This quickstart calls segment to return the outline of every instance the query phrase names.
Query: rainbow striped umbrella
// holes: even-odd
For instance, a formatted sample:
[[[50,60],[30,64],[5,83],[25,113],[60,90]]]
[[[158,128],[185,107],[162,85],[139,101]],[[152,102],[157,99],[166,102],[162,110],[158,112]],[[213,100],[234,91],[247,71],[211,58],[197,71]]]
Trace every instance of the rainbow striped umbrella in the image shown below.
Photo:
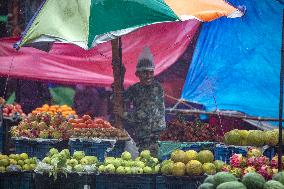
[[[242,16],[242,12],[228,4],[222,0],[45,0],[37,12],[24,32],[22,38],[15,46],[19,48],[24,45],[32,45],[37,42],[52,42],[56,41],[72,43],[85,49],[89,49],[100,43],[107,41],[112,40],[113,56],[113,72],[114,78],[115,106],[122,107],[123,102],[121,92],[123,81],[121,73],[121,43],[119,37],[147,25],[165,22],[179,22],[190,19],[197,19],[201,21],[210,21],[223,16],[231,17],[232,18]],[[115,122],[116,127],[122,127],[122,121],[117,115]]]
[[[21,40],[16,46],[20,47],[28,43],[48,41],[46,42],[57,41],[66,42],[75,44],[85,49],[92,48],[98,44],[126,34],[146,25],[164,22],[182,21],[190,19],[197,19],[201,21],[210,21],[223,16],[231,17],[232,18],[241,16],[242,14],[239,10],[233,7],[222,0],[45,0],[26,29]]]

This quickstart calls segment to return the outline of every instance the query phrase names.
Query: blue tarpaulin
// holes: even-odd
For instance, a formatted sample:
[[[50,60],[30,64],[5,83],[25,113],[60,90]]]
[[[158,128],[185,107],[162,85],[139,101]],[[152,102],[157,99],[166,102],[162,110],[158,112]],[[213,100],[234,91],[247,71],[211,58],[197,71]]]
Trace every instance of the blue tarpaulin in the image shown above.
[[[229,2],[235,6],[246,6],[246,13],[243,17],[235,19],[222,18],[209,23],[204,23],[199,37],[196,46],[194,54],[186,80],[181,98],[187,101],[203,104],[208,111],[219,110],[233,110],[243,112],[252,116],[272,117],[277,118],[279,106],[279,85],[281,54],[282,28],[282,13],[284,6],[284,1],[276,0],[230,0]]]

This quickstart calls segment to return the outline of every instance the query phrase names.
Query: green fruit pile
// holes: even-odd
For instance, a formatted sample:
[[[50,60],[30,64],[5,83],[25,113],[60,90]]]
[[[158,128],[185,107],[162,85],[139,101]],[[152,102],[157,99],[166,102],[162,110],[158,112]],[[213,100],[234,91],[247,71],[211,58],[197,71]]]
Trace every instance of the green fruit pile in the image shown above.
[[[176,150],[172,152],[170,160],[166,160],[162,162],[161,166],[161,170],[162,174],[168,175],[181,176],[187,175],[194,176],[205,174],[211,175],[216,173],[216,171],[220,171],[221,167],[226,163],[223,162],[218,160],[214,161],[214,156],[212,152],[208,150],[203,150],[197,153],[197,152],[193,150],[189,150],[185,152],[182,150]]]
[[[20,171],[33,171],[36,167],[37,162],[37,158],[30,158],[27,153],[23,153],[19,154],[14,154],[6,155],[0,154],[0,171],[1,173],[5,172]]]
[[[100,173],[119,174],[154,174],[159,173],[160,169],[160,165],[158,159],[151,156],[151,154],[149,150],[143,150],[138,157],[134,160],[133,160],[131,155],[130,153],[126,151],[122,153],[120,158],[108,157],[106,157],[104,162],[100,165],[98,169]]]
[[[266,145],[272,146],[276,146],[278,143],[278,139],[279,133],[277,129],[273,130],[266,131],[256,130],[241,130],[235,129],[225,133],[224,138],[224,143],[228,145],[245,146],[255,146],[260,147]],[[284,138],[284,133],[283,135],[283,140]]]
[[[42,172],[53,172],[51,171],[63,172],[72,173],[70,172],[85,173],[83,172],[92,173],[97,172],[97,168],[98,160],[96,156],[86,156],[84,152],[82,151],[75,151],[72,157],[68,149],[65,149],[60,152],[57,149],[53,148],[51,148],[47,155],[40,163],[37,167],[37,171]]]

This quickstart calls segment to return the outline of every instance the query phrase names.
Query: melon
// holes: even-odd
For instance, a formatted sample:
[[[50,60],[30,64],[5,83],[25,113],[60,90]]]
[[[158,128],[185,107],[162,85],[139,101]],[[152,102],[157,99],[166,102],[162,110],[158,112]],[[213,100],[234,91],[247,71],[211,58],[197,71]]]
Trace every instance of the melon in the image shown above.
[[[209,175],[209,177],[208,175],[204,181],[204,183],[209,183],[214,184],[214,175]]]
[[[264,135],[263,131],[256,130],[252,130],[248,132],[250,133],[249,134],[247,140],[248,145],[253,146],[263,146],[264,144]]]
[[[216,187],[221,184],[225,182],[236,181],[237,181],[237,178],[233,175],[227,172],[219,172],[215,174],[214,177],[214,187]]]
[[[187,160],[186,153],[182,150],[178,150],[180,149],[173,151],[171,154],[171,160],[175,162],[179,162],[188,163],[186,162]]]
[[[199,189],[214,189],[214,185],[210,183],[205,183],[201,184],[198,188]]]
[[[210,163],[214,161],[214,156],[212,152],[208,150],[203,150],[199,152],[197,156],[197,160],[203,164],[204,163],[208,163],[208,162]]]
[[[278,172],[278,173],[274,175],[272,179],[278,181],[284,185],[284,172]]]
[[[274,180],[269,180],[271,181],[267,181],[264,185],[263,189],[284,189],[284,185],[279,182]]]
[[[240,182],[236,181],[229,181],[231,182],[226,182],[219,185],[218,185],[216,189],[247,189],[245,185]]]
[[[186,173],[189,175],[201,175],[203,171],[202,166],[202,165],[199,161],[195,160],[193,160],[189,161],[186,165]]]
[[[265,182],[265,180],[263,176],[257,173],[247,173],[247,175],[246,173],[242,179],[242,183],[248,188],[246,189],[262,189]]]
[[[202,166],[203,172],[209,175],[212,175],[216,173],[216,168],[214,164],[212,163],[204,163]]]
[[[176,162],[178,163],[174,163],[172,169],[172,175],[177,176],[184,176],[186,171],[186,167],[184,163],[180,162]]]

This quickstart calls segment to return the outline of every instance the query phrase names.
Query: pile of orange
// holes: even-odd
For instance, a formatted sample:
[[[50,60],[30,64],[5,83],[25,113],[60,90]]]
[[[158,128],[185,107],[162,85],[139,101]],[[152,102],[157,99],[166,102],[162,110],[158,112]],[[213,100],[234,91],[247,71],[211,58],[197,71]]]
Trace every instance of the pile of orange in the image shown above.
[[[33,113],[31,114],[34,114],[46,112],[51,114],[52,115],[59,113],[61,113],[64,117],[68,117],[70,115],[76,115],[76,111],[72,109],[72,108],[67,105],[51,105],[45,104],[41,107],[37,108],[31,112]]]

